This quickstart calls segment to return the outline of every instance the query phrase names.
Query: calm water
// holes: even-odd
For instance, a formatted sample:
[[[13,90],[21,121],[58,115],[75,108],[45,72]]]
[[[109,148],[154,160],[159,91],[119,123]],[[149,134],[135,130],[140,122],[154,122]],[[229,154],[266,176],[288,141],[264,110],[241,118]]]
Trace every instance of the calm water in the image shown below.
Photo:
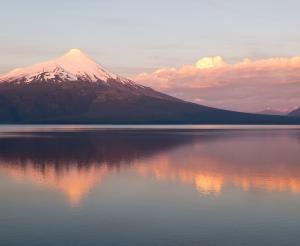
[[[250,245],[300,245],[300,126],[287,127],[211,126],[144,127],[126,126],[119,127],[77,126],[1,126],[0,131],[0,245],[93,245],[132,246],[220,245],[237,246]]]

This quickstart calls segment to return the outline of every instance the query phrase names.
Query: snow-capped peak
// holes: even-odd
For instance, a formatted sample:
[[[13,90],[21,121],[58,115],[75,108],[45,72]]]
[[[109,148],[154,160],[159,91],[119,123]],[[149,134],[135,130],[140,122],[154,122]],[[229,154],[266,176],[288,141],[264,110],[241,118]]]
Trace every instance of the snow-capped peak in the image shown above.
[[[57,82],[68,81],[85,81],[96,82],[100,81],[107,82],[108,79],[113,79],[118,81],[122,83],[133,83],[132,81],[122,78],[110,72],[100,65],[91,59],[84,53],[78,49],[72,49],[61,57],[45,62],[31,66],[23,68],[18,68],[11,71],[4,75],[0,76],[0,82],[8,82],[29,83],[33,81],[53,81]]]

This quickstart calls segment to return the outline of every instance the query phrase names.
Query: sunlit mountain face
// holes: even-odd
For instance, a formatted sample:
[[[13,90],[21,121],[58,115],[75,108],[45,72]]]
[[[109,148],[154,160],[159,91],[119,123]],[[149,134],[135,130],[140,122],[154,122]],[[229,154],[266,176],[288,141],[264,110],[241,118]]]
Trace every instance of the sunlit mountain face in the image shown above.
[[[158,183],[166,182],[187,186],[198,192],[198,195],[207,195],[218,196],[231,187],[246,192],[257,190],[268,192],[281,192],[300,193],[300,170],[299,161],[300,134],[295,130],[279,131],[275,132],[271,130],[262,132],[258,130],[252,131],[235,130],[219,131],[215,130],[207,131],[186,131],[182,130],[156,131],[135,131],[124,130],[116,132],[107,131],[76,133],[43,133],[27,134],[29,133],[3,135],[0,139],[0,174],[6,176],[14,182],[20,184],[27,182],[46,190],[63,193],[71,206],[79,206],[92,190],[103,185],[115,176],[121,177],[130,172],[133,176],[132,182],[140,178],[154,180]]]

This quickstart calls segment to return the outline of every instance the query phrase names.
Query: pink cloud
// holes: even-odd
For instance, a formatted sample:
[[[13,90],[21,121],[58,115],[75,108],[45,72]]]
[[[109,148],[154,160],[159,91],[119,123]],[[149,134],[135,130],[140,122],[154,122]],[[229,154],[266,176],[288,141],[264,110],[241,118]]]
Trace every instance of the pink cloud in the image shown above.
[[[151,73],[143,73],[138,75],[135,80],[143,84],[184,99],[211,106],[236,110],[254,112],[266,109],[284,109],[289,110],[300,106],[300,56],[288,58],[274,58],[258,60],[254,60],[246,59],[235,64],[228,64],[220,57],[208,57],[200,59],[195,65],[185,65],[180,68],[165,68],[159,69]]]

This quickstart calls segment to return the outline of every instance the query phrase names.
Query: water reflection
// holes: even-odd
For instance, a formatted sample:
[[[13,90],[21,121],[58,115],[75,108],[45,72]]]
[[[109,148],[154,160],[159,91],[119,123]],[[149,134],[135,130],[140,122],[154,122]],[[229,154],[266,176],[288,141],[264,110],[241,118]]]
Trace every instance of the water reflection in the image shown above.
[[[271,130],[267,131],[253,130],[195,130],[191,131],[185,130],[128,131],[115,131],[40,133],[31,134],[25,133],[0,138],[0,173],[5,175],[17,182],[30,182],[39,186],[56,190],[64,193],[72,206],[79,206],[81,202],[95,186],[100,185],[109,177],[129,170],[138,176],[155,179],[159,182],[177,182],[189,185],[203,195],[218,195],[228,187],[232,187],[243,190],[245,192],[258,189],[268,192],[300,192],[300,173],[299,132],[295,130]]]
[[[114,170],[108,170],[108,166],[100,166],[92,164],[92,165],[86,168],[81,168],[77,166],[63,166],[59,169],[56,169],[53,165],[49,164],[42,168],[40,168],[36,165],[29,161],[20,165],[16,163],[13,165],[7,165],[0,163],[0,172],[8,175],[12,178],[17,182],[23,182],[30,181],[35,184],[40,185],[58,190],[63,192],[67,197],[71,205],[75,206],[79,205],[85,194],[90,191],[92,187],[101,182],[102,180],[108,173]]]

